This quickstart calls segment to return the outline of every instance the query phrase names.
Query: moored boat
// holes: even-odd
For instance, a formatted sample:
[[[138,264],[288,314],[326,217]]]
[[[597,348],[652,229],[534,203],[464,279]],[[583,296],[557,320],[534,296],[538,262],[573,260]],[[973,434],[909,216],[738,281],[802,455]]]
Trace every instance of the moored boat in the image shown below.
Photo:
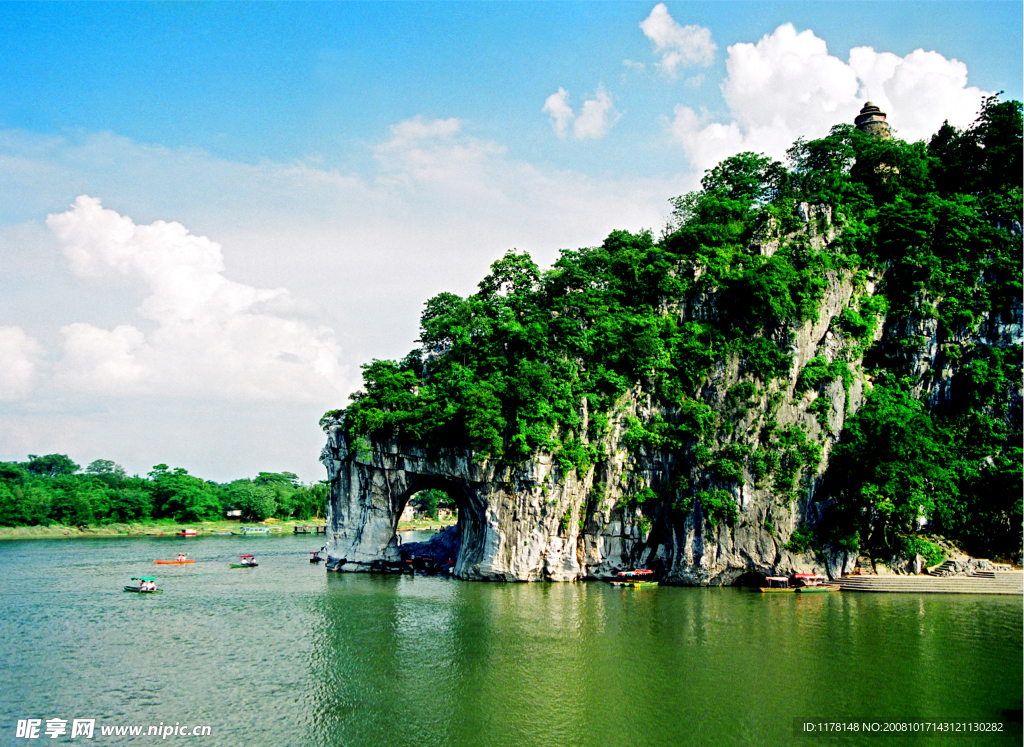
[[[839,584],[832,584],[824,583],[829,579],[819,574],[795,574],[794,578],[804,584],[795,590],[799,593],[826,593],[840,590]]]
[[[184,529],[181,531],[176,533],[175,536],[188,537],[197,536],[197,530],[193,529]]]
[[[243,562],[229,564],[229,567],[233,569],[238,568],[248,568],[257,567],[257,564],[253,555],[239,555]]]
[[[311,557],[309,561],[311,563],[318,563],[323,561],[323,559],[320,555],[321,549],[316,551],[310,551]]]
[[[644,569],[635,569],[630,571],[622,571],[617,573],[616,578],[609,581],[610,585],[617,586],[650,587],[657,587],[659,582],[653,579],[654,570]]]
[[[795,592],[794,588],[790,586],[790,582],[788,577],[768,577],[764,578],[768,586],[759,587],[761,592],[766,593],[778,593]]]
[[[196,560],[188,558],[188,553],[178,553],[177,558],[172,560],[163,560],[159,559],[153,561],[158,564],[187,564],[194,563]]]

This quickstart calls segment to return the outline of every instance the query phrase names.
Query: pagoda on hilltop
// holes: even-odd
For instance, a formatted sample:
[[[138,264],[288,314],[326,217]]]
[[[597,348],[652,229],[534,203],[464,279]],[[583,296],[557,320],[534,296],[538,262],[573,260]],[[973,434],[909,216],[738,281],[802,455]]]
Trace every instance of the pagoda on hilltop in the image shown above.
[[[859,114],[854,121],[856,128],[868,135],[883,140],[891,139],[891,134],[890,127],[886,120],[886,114],[877,106],[872,102],[868,100],[865,104]]]

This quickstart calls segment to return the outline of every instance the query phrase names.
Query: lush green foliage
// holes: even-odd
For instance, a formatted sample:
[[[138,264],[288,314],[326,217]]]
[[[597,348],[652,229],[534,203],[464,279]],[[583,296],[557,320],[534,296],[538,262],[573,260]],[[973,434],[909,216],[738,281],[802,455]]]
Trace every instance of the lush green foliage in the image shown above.
[[[837,125],[825,138],[794,143],[785,165],[749,152],[733,156],[706,173],[701,190],[673,199],[673,213],[662,235],[613,231],[600,246],[564,251],[549,271],[541,272],[527,254],[507,253],[467,299],[446,292],[428,300],[421,318],[420,346],[401,361],[374,361],[364,367],[364,386],[344,412],[348,442],[360,457],[369,456],[369,437],[405,439],[430,449],[470,446],[478,458],[516,462],[542,450],[554,455],[562,469],[585,472],[606,457],[597,448],[626,392],[637,388],[652,396],[654,416],[625,418],[622,444],[632,452],[673,452],[676,465],[698,465],[699,479],[671,475],[656,491],[679,506],[700,503],[713,521],[734,520],[735,502],[724,488],[750,474],[783,502],[797,498],[821,463],[822,445],[799,426],[778,427],[774,419],[782,394],[772,382],[790,376],[792,330],[817,316],[829,276],[843,274],[860,293],[830,325],[842,342],[840,357],[816,356],[799,372],[794,395],[819,392],[810,409],[823,427],[829,424],[828,384],[840,380],[848,395],[860,365],[880,382],[859,415],[847,423],[826,485],[838,502],[821,537],[842,546],[893,546],[924,514],[935,528],[966,542],[989,543],[1001,552],[1020,547],[1020,411],[1008,405],[1020,383],[1020,351],[967,344],[981,320],[1012,320],[1021,294],[1021,104],[991,97],[973,127],[962,131],[945,125],[928,143],[873,139],[849,125]],[[957,373],[937,405],[927,407],[915,397],[934,375],[909,379],[916,353],[927,340],[916,330],[935,319],[941,361]],[[725,393],[726,409],[712,408],[708,374],[732,358],[739,363],[740,382]],[[738,445],[738,421],[763,407],[754,423],[760,435],[753,448]],[[824,246],[801,228],[810,220],[836,237]],[[806,549],[811,541],[803,535],[790,541]]]
[[[227,508],[241,509],[245,520],[262,520],[270,517],[307,519],[323,514],[328,489],[325,484],[301,485],[294,474],[261,472],[256,478],[237,480],[222,485],[191,476],[185,469],[156,465],[146,478],[126,475],[123,468],[109,460],[95,460],[84,471],[64,454],[41,456],[29,455],[28,461],[20,463],[0,462],[0,526],[64,524],[70,526],[148,521],[154,519],[172,519],[183,523],[222,519]]]
[[[441,490],[435,489],[426,489],[420,491],[410,498],[410,501],[416,510],[434,520],[439,519],[439,509],[443,508],[454,511],[457,506],[447,493]]]
[[[918,554],[922,555],[924,559],[926,567],[936,566],[946,558],[946,553],[940,546],[921,537],[910,536],[902,539],[902,550],[906,555],[911,556]]]

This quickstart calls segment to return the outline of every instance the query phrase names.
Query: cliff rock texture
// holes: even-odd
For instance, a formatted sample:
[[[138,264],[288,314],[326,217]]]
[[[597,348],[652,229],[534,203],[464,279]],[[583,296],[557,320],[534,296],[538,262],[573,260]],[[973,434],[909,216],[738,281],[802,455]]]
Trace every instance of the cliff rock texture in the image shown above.
[[[790,372],[764,388],[742,372],[735,357],[716,368],[699,389],[699,398],[717,413],[719,425],[699,456],[686,463],[648,443],[629,449],[627,434],[665,416],[641,383],[616,402],[606,431],[595,445],[601,458],[583,473],[562,467],[552,454],[539,454],[514,466],[476,457],[471,449],[442,449],[436,454],[394,438],[368,440],[358,452],[346,440],[342,416],[324,423],[329,442],[321,455],[332,484],[328,512],[329,568],[355,572],[400,559],[396,531],[398,518],[412,494],[427,488],[445,489],[458,505],[461,542],[454,569],[457,578],[511,581],[601,579],[635,566],[656,568],[669,583],[718,585],[736,582],[745,574],[785,575],[794,572],[819,572],[836,576],[853,569],[857,556],[842,550],[795,553],[784,548],[797,526],[816,523],[827,504],[816,501],[816,488],[847,417],[862,404],[865,380],[860,358],[849,360],[850,379],[827,379],[815,387],[800,387],[799,375],[814,358],[829,365],[860,349],[836,324],[843,311],[872,292],[879,278],[871,277],[858,289],[851,272],[829,272],[817,318],[790,330],[792,361]],[[1022,343],[1020,304],[1012,320],[985,320],[972,336],[939,342],[933,319],[909,319],[893,330],[881,319],[873,340],[916,338],[918,345],[900,351],[934,402],[945,396],[956,371],[948,346],[984,344],[1009,348]],[[677,485],[681,478],[703,488],[704,501],[636,503],[632,498],[647,488]],[[781,461],[791,483],[806,487],[798,493],[766,480],[749,457],[761,453]],[[723,490],[739,509],[734,521],[717,520],[708,504]],[[714,314],[714,308],[682,303],[675,314]],[[587,400],[580,401],[580,434],[588,433]],[[812,239],[822,245],[832,238],[830,232],[813,230]],[[814,215],[815,208],[801,204],[800,216]],[[740,459],[708,458],[729,451]],[[764,439],[766,427],[784,437]]]

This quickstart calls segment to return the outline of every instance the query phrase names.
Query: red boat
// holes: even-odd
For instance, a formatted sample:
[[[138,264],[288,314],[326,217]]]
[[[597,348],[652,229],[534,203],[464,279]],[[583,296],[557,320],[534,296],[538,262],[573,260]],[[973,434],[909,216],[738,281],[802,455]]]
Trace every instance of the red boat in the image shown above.
[[[186,564],[193,563],[196,561],[188,558],[188,553],[178,553],[177,559],[171,560],[155,560],[154,563],[159,564]]]
[[[193,536],[197,536],[197,530],[193,529],[185,529],[180,532],[176,533],[176,536],[188,537]]]

